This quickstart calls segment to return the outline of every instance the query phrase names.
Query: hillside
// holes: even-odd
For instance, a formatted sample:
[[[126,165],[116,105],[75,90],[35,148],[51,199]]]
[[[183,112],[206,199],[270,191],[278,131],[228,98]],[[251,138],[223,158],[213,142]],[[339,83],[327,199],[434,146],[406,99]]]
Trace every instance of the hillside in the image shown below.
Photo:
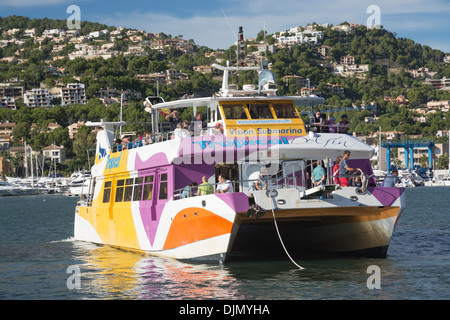
[[[73,122],[104,119],[113,120],[118,118],[120,93],[127,92],[129,105],[124,111],[124,120],[131,122],[143,122],[149,120],[142,106],[143,97],[159,93],[167,101],[187,95],[209,95],[221,88],[220,74],[204,67],[218,62],[223,64],[227,58],[236,63],[235,45],[222,52],[215,52],[209,48],[197,46],[194,40],[187,40],[162,33],[154,34],[145,31],[111,27],[95,23],[82,21],[81,30],[68,30],[64,20],[39,19],[11,16],[0,19],[0,87],[22,87],[22,96],[13,97],[16,110],[0,107],[0,121],[17,122],[11,145],[20,144],[23,136],[37,151],[54,142],[69,149],[68,157],[79,156],[70,166],[85,164],[84,148],[88,145],[87,132],[71,141],[66,128]],[[327,99],[327,105],[322,109],[337,110],[328,114],[336,119],[345,112],[349,115],[353,131],[368,134],[378,130],[403,132],[407,135],[421,135],[435,139],[437,131],[450,129],[448,107],[438,105],[432,113],[428,101],[450,101],[450,87],[440,88],[431,81],[450,77],[450,65],[445,53],[397,36],[384,29],[368,29],[364,26],[343,23],[338,26],[309,25],[292,30],[285,30],[273,35],[266,35],[261,31],[256,38],[246,40],[246,64],[256,64],[266,55],[276,76],[279,94],[301,94],[308,78],[313,93],[319,93]],[[70,83],[82,83],[85,89],[85,104],[64,104],[58,92]],[[39,87],[49,89],[48,104],[43,107],[27,107],[26,92]],[[239,84],[256,83],[256,78],[242,71]],[[341,109],[365,105],[374,107],[359,111],[336,111]],[[51,132],[44,130],[50,122],[58,123],[61,128]],[[128,130],[149,129],[145,124],[128,125]],[[8,98],[3,96],[3,105],[10,107]],[[296,35],[300,42],[288,44]],[[186,112],[181,117],[188,119],[190,112]]]

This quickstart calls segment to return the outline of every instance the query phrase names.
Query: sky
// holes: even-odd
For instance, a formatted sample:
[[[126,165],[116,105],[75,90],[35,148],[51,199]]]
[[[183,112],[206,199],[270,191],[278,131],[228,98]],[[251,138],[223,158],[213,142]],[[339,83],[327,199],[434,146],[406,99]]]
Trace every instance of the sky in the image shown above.
[[[82,21],[92,21],[114,26],[122,26],[128,28],[143,29],[147,32],[157,33],[162,32],[175,36],[182,35],[184,39],[193,39],[196,44],[206,46],[213,49],[226,49],[235,43],[239,26],[243,27],[245,38],[254,38],[260,30],[265,30],[270,34],[297,26],[305,26],[313,21],[319,24],[330,23],[336,25],[344,21],[366,25],[376,23],[400,37],[409,38],[421,44],[450,53],[450,0],[314,0],[165,0],[131,0],[125,1],[85,0],[0,0],[0,16],[20,15],[35,18],[67,19],[72,15],[72,11],[67,12],[67,8],[73,4],[79,7]]]

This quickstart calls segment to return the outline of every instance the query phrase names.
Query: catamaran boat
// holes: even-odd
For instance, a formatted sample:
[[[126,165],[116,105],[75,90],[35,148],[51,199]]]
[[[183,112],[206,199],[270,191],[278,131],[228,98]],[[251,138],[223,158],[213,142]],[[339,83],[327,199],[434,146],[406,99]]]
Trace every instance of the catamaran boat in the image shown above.
[[[309,108],[324,103],[324,99],[314,96],[277,96],[273,73],[265,67],[235,67],[212,65],[224,73],[222,87],[219,93],[211,97],[166,102],[160,97],[149,97],[144,104],[152,115],[153,139],[149,142],[129,144],[127,148],[116,148],[113,144],[115,130],[126,122],[89,122],[85,125],[104,127],[97,135],[95,163],[91,169],[92,176],[87,198],[79,201],[75,211],[74,239],[143,251],[155,255],[190,261],[229,261],[235,258],[272,257],[287,253],[292,257],[300,257],[309,253],[342,254],[385,258],[397,220],[404,209],[404,188],[377,187],[370,163],[374,149],[348,134],[308,132],[296,107]],[[205,125],[200,121],[194,123],[193,135],[172,137],[157,131],[160,111],[175,108],[192,108],[194,116],[201,109],[206,116]],[[337,156],[342,156],[345,150],[351,151],[349,166],[360,169],[359,184],[344,187],[334,184],[332,166]],[[228,73],[241,70],[256,70],[259,74],[258,86],[247,85],[241,90],[228,84]],[[323,164],[327,178],[321,186],[311,186],[312,169],[318,160]],[[260,170],[259,188],[255,188],[255,180],[249,176]]]

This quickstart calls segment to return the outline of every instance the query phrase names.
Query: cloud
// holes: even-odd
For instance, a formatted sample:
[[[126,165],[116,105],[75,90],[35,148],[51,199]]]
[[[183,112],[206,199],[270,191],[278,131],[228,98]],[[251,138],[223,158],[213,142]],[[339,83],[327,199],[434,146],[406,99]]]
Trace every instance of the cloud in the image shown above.
[[[239,26],[244,26],[244,34],[246,38],[255,37],[257,33],[265,27],[269,34],[296,26],[303,26],[311,22],[339,24],[344,21],[365,24],[370,15],[366,10],[370,5],[375,4],[380,7],[381,23],[386,29],[419,42],[423,39],[430,40],[437,39],[432,43],[442,43],[436,48],[443,48],[446,42],[445,29],[449,29],[448,15],[450,14],[450,2],[446,0],[399,0],[395,1],[387,0],[363,0],[359,1],[349,0],[333,1],[317,0],[313,2],[301,0],[279,0],[274,4],[273,0],[232,0],[222,1],[216,6],[212,5],[197,11],[193,9],[200,4],[194,0],[189,5],[189,13],[181,7],[176,9],[177,13],[158,13],[156,8],[145,11],[136,11],[132,12],[125,10],[103,15],[104,11],[96,10],[89,17],[85,16],[86,11],[82,11],[84,20],[96,21],[110,25],[141,29],[151,32],[162,32],[174,35],[182,34],[185,39],[193,39],[197,44],[207,46],[214,49],[219,48],[227,48],[233,44]],[[227,20],[224,16],[221,9],[223,9],[233,29],[231,31]],[[422,33],[425,29],[428,33],[427,39]],[[63,0],[39,0],[45,2]]]

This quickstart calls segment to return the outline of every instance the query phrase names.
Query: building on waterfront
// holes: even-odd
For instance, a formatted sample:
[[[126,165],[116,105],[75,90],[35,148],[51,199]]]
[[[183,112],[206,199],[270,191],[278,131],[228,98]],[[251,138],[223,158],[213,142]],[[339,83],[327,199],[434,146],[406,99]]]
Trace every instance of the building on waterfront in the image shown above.
[[[56,160],[56,162],[61,163],[65,161],[66,157],[65,150],[63,146],[57,146],[53,144],[44,148],[43,149],[43,154],[44,158],[51,160],[51,161]]]

